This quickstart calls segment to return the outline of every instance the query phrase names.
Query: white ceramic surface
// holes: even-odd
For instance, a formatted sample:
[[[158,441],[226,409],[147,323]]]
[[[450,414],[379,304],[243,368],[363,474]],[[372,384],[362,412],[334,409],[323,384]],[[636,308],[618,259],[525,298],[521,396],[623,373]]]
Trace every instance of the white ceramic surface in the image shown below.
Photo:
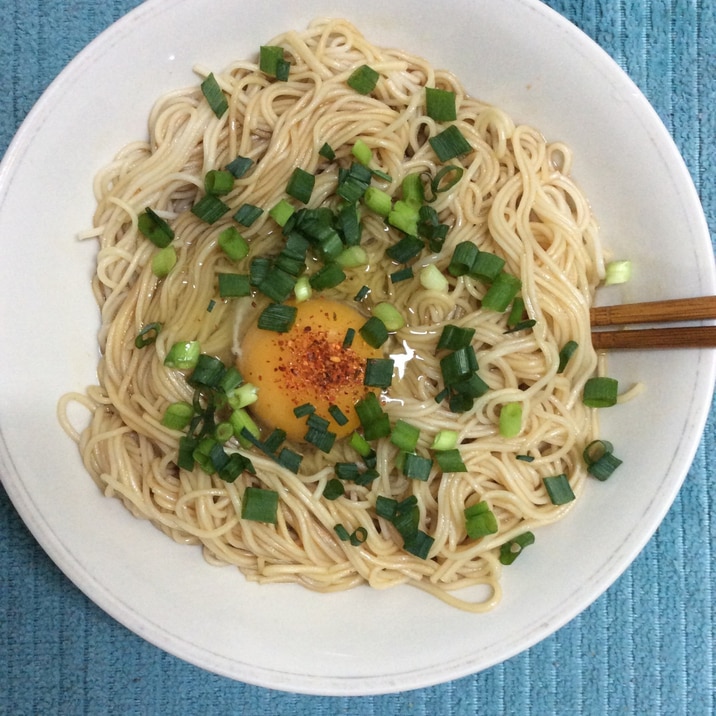
[[[624,386],[641,379],[648,390],[634,402],[603,412],[604,437],[614,438],[626,466],[610,482],[590,484],[582,500],[562,523],[539,531],[536,544],[504,573],[504,602],[491,615],[467,616],[411,588],[317,595],[293,586],[258,586],[246,583],[238,571],[208,567],[197,549],[176,545],[148,524],[133,519],[117,501],[104,499],[83,470],[75,447],[58,426],[55,410],[60,394],[95,382],[97,312],[89,288],[95,246],[75,241],[75,233],[89,226],[93,207],[91,177],[124,143],[145,135],[145,120],[155,97],[196,80],[190,69],[197,62],[218,70],[286,29],[303,27],[312,17],[336,14],[334,0],[306,0],[290,3],[273,0],[151,0],[114,25],[76,58],[46,92],[19,131],[0,168],[0,402],[0,474],[18,511],[48,554],[91,599],[133,631],[167,651],[210,670],[251,683],[300,692],[331,694],[365,694],[411,689],[459,677],[492,666],[545,638],[594,601],[626,568],[650,538],[675,497],[696,450],[713,391],[714,355],[708,351],[623,353],[612,358],[609,371]],[[577,176],[600,219],[604,241],[618,256],[633,259],[636,276],[627,286],[602,295],[602,302],[669,298],[682,285],[693,295],[715,293],[714,260],[707,229],[691,180],[666,130],[638,90],[598,47],[557,14],[533,0],[452,0],[439,25],[433,21],[434,7],[409,0],[343,0],[339,13],[356,23],[375,44],[399,46],[455,71],[471,92],[575,147]]]

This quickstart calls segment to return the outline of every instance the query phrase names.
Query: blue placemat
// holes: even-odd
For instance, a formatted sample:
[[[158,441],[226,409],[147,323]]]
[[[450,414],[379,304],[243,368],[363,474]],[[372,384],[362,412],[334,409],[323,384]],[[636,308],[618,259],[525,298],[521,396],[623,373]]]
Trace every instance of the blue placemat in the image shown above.
[[[538,646],[485,672],[444,685],[394,695],[358,698],[321,698],[282,693],[230,681],[187,664],[146,643],[104,614],[65,578],[34,541],[0,487],[0,714],[436,714],[713,714],[716,710],[714,653],[716,590],[714,496],[716,412],[712,411],[702,443],[681,492],[660,529],[630,569],[584,613]],[[712,236],[716,236],[716,5],[712,0],[550,0],[549,5],[570,19],[610,53],[647,95],[677,142],[702,198]],[[135,0],[0,0],[0,153],[42,91],[80,49],[116,19],[139,3]]]

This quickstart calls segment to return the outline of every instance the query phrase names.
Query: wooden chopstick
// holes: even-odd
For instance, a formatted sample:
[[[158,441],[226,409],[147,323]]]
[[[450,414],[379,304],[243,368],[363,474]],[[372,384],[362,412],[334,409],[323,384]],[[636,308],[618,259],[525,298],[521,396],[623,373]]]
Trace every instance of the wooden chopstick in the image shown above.
[[[716,295],[703,297],[647,302],[593,308],[590,312],[592,327],[646,323],[690,321],[716,318]],[[716,326],[687,326],[629,330],[602,331],[592,330],[592,342],[595,349],[697,348],[705,348],[716,347]]]
[[[703,297],[646,302],[591,308],[590,313],[591,326],[624,325],[642,323],[696,320],[716,318],[716,296],[703,296]]]

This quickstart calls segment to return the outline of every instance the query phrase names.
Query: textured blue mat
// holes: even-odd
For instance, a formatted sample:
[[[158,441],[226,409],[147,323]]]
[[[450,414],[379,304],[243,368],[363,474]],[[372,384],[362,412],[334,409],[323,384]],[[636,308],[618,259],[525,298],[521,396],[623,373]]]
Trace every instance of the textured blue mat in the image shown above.
[[[716,632],[715,498],[716,412],[712,412],[704,437],[683,488],[660,529],[630,569],[584,613],[535,648],[483,673],[436,687],[393,695],[361,698],[320,698],[281,693],[234,682],[202,671],[158,650],[113,621],[73,586],[50,561],[26,529],[0,487],[0,714],[326,714],[712,714],[716,712],[714,651]],[[547,3],[580,27],[614,57],[646,94],[678,143],[702,198],[712,235],[716,239],[716,3],[712,0],[551,0]],[[138,3],[134,0],[0,0],[0,152],[4,151],[17,128],[48,83],[98,33]]]

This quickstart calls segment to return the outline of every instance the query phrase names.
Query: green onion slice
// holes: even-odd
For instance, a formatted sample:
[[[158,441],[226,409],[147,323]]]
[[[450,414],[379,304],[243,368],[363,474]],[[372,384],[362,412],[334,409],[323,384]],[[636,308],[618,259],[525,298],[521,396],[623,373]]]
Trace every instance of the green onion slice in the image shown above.
[[[348,78],[347,83],[352,89],[361,94],[366,95],[370,93],[374,90],[380,75],[374,69],[367,65],[362,65],[355,69]]]
[[[241,514],[242,519],[267,523],[276,524],[279,498],[278,492],[254,487],[247,487],[244,492],[242,503]]]
[[[535,542],[535,537],[533,533],[528,531],[503,544],[500,549],[500,554],[499,559],[502,565],[511,565],[521,553],[525,547],[529,546]]]
[[[426,109],[426,115],[439,122],[448,122],[455,121],[457,117],[456,112],[456,96],[454,92],[437,88],[425,87]]]
[[[282,304],[272,303],[267,306],[262,312],[258,318],[257,325],[259,329],[274,331],[280,333],[288,332],[292,327],[296,317],[297,311],[297,307]]]
[[[589,407],[596,408],[611,407],[617,403],[618,393],[618,380],[608,377],[593,377],[587,380],[583,389],[583,403]]]
[[[209,105],[216,116],[220,119],[228,109],[228,102],[214,74],[211,72],[201,84],[201,90]]]
[[[161,322],[153,322],[148,324],[147,324],[140,330],[135,339],[135,347],[140,349],[152,344],[155,342],[162,328]]]
[[[561,505],[566,504],[574,500],[575,496],[573,492],[566,474],[562,474],[555,476],[543,478],[543,482],[553,505]]]
[[[430,138],[429,141],[435,153],[440,161],[444,162],[457,157],[468,153],[472,151],[472,147],[456,125],[451,125],[435,136]]]
[[[144,212],[138,216],[138,228],[141,233],[159,248],[164,248],[170,244],[174,237],[174,232],[166,221],[159,216],[151,208],[146,207]]]

